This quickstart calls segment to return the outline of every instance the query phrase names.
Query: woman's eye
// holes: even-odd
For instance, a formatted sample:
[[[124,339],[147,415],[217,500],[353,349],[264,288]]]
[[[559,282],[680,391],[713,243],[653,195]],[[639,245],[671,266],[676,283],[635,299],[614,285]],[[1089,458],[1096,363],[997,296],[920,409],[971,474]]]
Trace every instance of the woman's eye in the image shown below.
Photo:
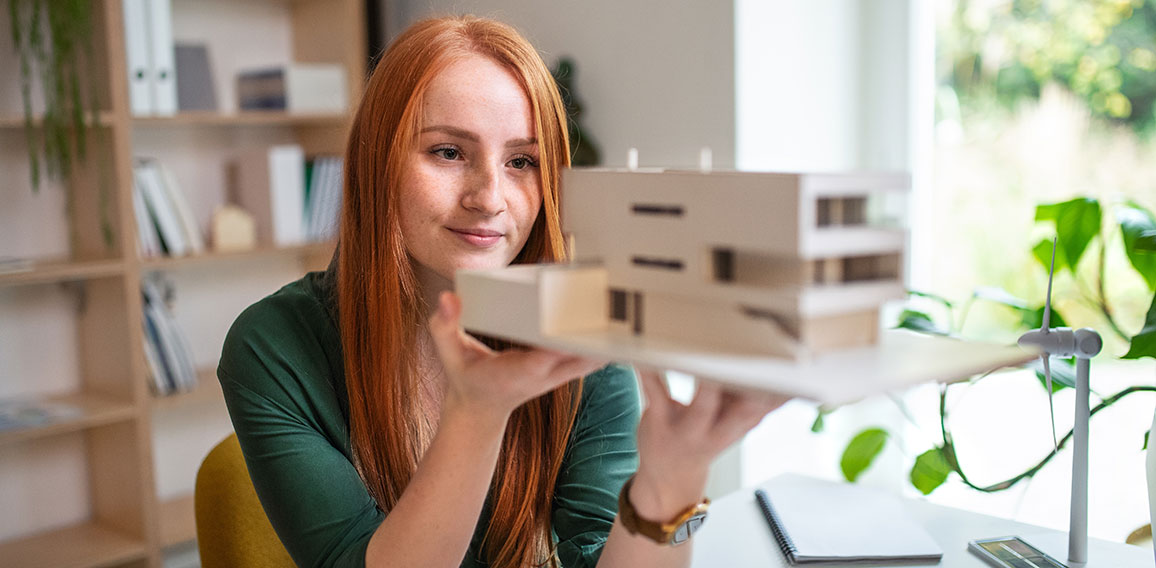
[[[527,157],[516,157],[509,162],[510,166],[516,169],[524,169],[528,167],[534,167],[538,164],[531,159]]]
[[[442,148],[437,148],[432,151],[433,154],[438,155],[444,159],[449,160],[457,160],[460,156],[460,151],[455,148],[449,147]]]

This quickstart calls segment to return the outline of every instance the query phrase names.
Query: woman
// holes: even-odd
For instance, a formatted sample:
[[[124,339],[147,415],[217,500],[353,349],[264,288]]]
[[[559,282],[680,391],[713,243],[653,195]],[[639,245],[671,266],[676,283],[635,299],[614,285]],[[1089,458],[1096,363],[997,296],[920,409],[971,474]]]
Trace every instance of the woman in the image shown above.
[[[630,369],[543,350],[493,350],[460,330],[460,302],[451,292],[454,270],[564,259],[558,209],[558,175],[569,163],[565,112],[551,77],[533,48],[511,28],[493,21],[467,17],[426,20],[407,29],[387,50],[371,78],[353,124],[346,155],[345,201],[338,253],[327,272],[310,274],[245,310],[229,332],[218,373],[253,482],[271,522],[296,563],[305,566],[525,566],[558,563],[564,566],[676,566],[688,563],[689,547],[673,547],[644,536],[646,523],[667,523],[701,500],[709,461],[782,401],[744,399],[704,384],[689,407],[673,402],[655,372],[640,374],[649,405],[639,424],[638,384]],[[634,474],[625,492],[626,525],[617,514],[620,491]]]

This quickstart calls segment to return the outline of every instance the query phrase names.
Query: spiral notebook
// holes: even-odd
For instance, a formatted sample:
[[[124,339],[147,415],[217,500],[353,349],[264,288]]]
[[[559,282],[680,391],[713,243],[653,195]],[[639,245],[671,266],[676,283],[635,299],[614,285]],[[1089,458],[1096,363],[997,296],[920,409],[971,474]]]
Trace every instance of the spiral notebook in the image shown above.
[[[763,489],[756,490],[756,499],[770,527],[771,533],[791,565],[852,564],[856,565],[895,564],[914,565],[937,564],[943,556],[942,550],[926,531],[908,516],[895,496],[862,487],[796,476],[783,476],[774,480]]]

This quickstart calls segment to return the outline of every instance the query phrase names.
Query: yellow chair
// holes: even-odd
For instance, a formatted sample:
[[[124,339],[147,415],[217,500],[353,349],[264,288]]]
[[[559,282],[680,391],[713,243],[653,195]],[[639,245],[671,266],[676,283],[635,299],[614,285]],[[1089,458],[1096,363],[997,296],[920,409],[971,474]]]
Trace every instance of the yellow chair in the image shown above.
[[[194,497],[198,547],[202,568],[294,568],[295,564],[275,533],[263,510],[251,481],[236,435],[232,433],[211,450],[198,470]]]

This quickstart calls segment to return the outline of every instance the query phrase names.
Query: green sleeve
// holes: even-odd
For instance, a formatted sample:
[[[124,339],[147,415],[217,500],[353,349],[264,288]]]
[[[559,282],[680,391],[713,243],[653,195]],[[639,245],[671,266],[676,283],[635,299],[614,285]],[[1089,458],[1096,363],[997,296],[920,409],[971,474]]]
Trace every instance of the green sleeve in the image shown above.
[[[258,496],[277,534],[298,566],[364,566],[366,544],[383,518],[351,462],[346,422],[333,387],[332,376],[341,356],[333,353],[337,332],[319,304],[302,294],[284,294],[284,290],[246,309],[228,332],[218,372],[228,409]]]
[[[636,430],[641,411],[637,381],[632,368],[612,364],[586,378],[579,415],[568,451],[556,484],[553,517],[553,527],[558,540],[557,552],[564,568],[576,568],[596,565],[617,513],[617,502],[620,489],[637,468]]]

